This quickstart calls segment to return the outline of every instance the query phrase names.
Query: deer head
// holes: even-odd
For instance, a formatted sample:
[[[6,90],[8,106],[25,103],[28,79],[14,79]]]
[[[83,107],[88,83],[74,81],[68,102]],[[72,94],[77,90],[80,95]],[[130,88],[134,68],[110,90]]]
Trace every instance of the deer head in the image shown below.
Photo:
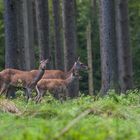
[[[49,59],[45,59],[47,60],[41,60],[40,63],[39,69],[41,70],[45,70],[46,68],[46,64],[49,63]]]
[[[81,62],[80,63],[80,58],[79,56],[76,62],[75,62],[73,67],[75,71],[76,69],[76,71],[83,70],[88,70],[88,66]]]

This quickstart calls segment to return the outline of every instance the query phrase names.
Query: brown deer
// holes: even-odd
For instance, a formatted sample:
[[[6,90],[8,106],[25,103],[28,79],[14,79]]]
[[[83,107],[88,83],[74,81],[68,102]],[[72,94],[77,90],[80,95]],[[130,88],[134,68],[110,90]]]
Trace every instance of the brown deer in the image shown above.
[[[22,71],[16,69],[8,68],[6,69],[4,69],[4,70],[0,72],[0,94],[1,94],[6,91],[7,87],[7,86],[10,82],[10,81],[15,74],[22,73]]]
[[[86,65],[81,62],[80,62],[79,58],[80,59],[79,57],[76,62],[74,64],[72,68],[67,72],[66,72],[59,70],[45,70],[45,72],[42,78],[45,79],[67,79],[71,74],[73,70],[74,70],[78,72],[81,70],[87,70],[88,68]],[[30,72],[34,73],[37,73],[37,70],[33,70]]]
[[[54,95],[54,96],[57,95],[58,95],[58,99],[63,100],[61,99],[66,99],[68,97],[68,93],[67,89],[74,80],[78,78],[79,80],[79,73],[78,73],[74,70],[72,70],[72,71],[68,78],[64,80],[65,79],[42,79],[38,82],[36,86],[36,90],[38,94],[36,97],[36,102],[40,102],[42,98],[42,97],[46,91],[48,91]]]
[[[2,75],[1,75],[3,83],[0,94],[4,93],[5,91],[5,94],[8,90],[10,86],[18,87],[22,87],[26,89],[27,91],[27,101],[31,96],[31,92],[32,90],[40,79],[41,79],[44,73],[46,68],[46,64],[47,64],[49,60],[47,59],[48,60],[44,60],[40,62],[39,70],[35,73],[33,73],[29,71],[17,71],[19,70],[13,71],[9,69],[10,71],[9,70],[9,74],[8,76]]]

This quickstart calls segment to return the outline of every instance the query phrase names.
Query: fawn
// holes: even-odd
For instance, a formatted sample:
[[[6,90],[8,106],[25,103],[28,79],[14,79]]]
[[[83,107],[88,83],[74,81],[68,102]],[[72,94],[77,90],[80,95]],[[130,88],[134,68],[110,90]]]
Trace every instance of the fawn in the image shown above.
[[[78,78],[79,80],[79,74],[74,70],[72,70],[71,75],[70,73],[69,77],[66,78],[68,79],[63,80],[65,79],[42,79],[38,82],[36,86],[36,90],[38,94],[36,97],[36,102],[40,102],[42,97],[46,91],[48,91],[54,95],[58,95],[58,99],[66,99],[68,97],[68,93],[67,89],[70,84],[76,79]]]

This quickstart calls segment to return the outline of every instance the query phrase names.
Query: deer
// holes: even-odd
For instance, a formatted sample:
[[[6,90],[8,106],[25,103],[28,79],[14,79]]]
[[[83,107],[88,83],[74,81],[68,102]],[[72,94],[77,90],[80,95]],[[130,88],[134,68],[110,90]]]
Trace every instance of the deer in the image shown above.
[[[27,102],[31,97],[31,92],[35,87],[35,86],[40,79],[41,79],[44,74],[46,68],[46,64],[50,61],[48,59],[46,60],[42,60],[40,63],[39,70],[35,73],[33,73],[29,71],[14,71],[9,69],[9,75],[6,77],[4,74],[3,76],[1,75],[3,83],[0,93],[0,94],[7,93],[8,90],[10,86],[19,87],[25,88],[27,91]]]
[[[60,101],[61,101],[67,98],[68,96],[68,88],[72,82],[78,78],[79,80],[79,73],[75,70],[73,69],[69,76],[70,77],[68,77],[65,79],[42,79],[37,83],[36,87],[35,87],[38,94],[36,97],[36,103],[40,102],[42,98],[46,91],[48,91],[54,95],[58,95],[58,99],[60,99]]]
[[[0,92],[1,94],[6,91],[7,87],[8,83],[9,84],[11,77],[12,77],[16,74],[18,73],[22,73],[22,71],[15,69],[9,68],[8,68],[4,69],[4,70],[0,72]]]

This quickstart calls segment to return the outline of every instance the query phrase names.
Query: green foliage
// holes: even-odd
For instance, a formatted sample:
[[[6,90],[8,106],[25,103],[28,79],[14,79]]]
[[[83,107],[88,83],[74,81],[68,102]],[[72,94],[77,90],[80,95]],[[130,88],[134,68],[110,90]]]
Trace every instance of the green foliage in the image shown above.
[[[120,95],[115,94],[114,91],[110,91],[106,97],[97,99],[93,97],[87,96],[82,96],[76,99],[71,100],[61,103],[50,96],[44,97],[43,101],[39,104],[36,104],[32,101],[27,104],[22,96],[18,96],[17,99],[11,100],[14,102],[21,112],[21,114],[15,115],[8,113],[0,112],[0,139],[5,140],[32,140],[30,139],[38,140],[47,139],[52,140],[60,133],[63,128],[75,118],[87,109],[92,108],[92,112],[80,120],[67,132],[62,136],[58,139],[65,140],[90,140],[94,139],[99,140],[104,140],[109,139],[116,140],[116,139],[120,140],[124,139],[126,140],[139,139],[140,135],[140,130],[139,126],[140,124],[139,120],[140,114],[139,116],[140,110],[140,93],[137,89],[133,91],[129,91],[125,96],[124,94]],[[18,91],[19,95],[21,91]]]
[[[94,7],[91,6],[91,0],[78,0],[77,3],[77,25],[78,43],[79,46],[78,51],[78,55],[81,56],[82,61],[86,63],[87,63],[87,47],[86,30],[87,26],[89,21],[91,21],[91,26],[92,30],[91,31],[92,42],[92,46],[93,64],[93,74],[94,86],[95,90],[99,90],[100,88],[100,79],[101,81],[100,72],[100,56],[99,39],[99,35],[98,18],[98,4],[95,10]],[[86,73],[82,73],[82,79],[80,83],[80,87],[81,91],[87,92],[88,88],[87,90],[88,84],[87,86],[88,80],[88,74]]]

